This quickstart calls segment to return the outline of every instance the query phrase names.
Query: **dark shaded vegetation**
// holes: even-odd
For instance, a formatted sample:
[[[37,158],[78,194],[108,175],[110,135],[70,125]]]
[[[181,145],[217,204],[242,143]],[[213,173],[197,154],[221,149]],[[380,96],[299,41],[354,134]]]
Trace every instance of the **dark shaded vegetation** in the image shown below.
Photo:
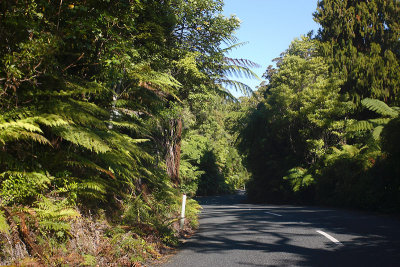
[[[268,81],[260,86],[258,93],[253,98],[256,103],[249,108],[242,105],[246,113],[240,122],[239,148],[246,156],[246,165],[253,176],[248,185],[248,196],[252,201],[278,203],[314,203],[399,213],[400,201],[399,145],[400,61],[399,46],[400,29],[397,22],[400,17],[400,3],[396,1],[377,1],[320,1],[313,17],[321,26],[316,36],[309,35],[295,40],[290,46],[276,61],[276,67],[269,66],[264,76]]]
[[[186,181],[179,169],[182,139],[190,138],[190,130],[202,127],[212,117],[207,113],[204,120],[190,125],[190,117],[201,116],[201,109],[194,106],[225,101],[231,97],[227,85],[246,92],[247,86],[226,78],[232,68],[241,66],[243,72],[252,73],[245,66],[248,62],[238,60],[234,66],[226,57],[227,49],[221,49],[222,44],[234,45],[235,39],[233,32],[239,25],[238,18],[221,16],[223,1],[204,0],[200,1],[169,0],[165,1],[135,1],[93,0],[71,1],[25,0],[21,1],[0,1],[0,259],[1,264],[84,265],[112,265],[131,266],[148,258],[157,258],[166,246],[177,245],[179,233],[177,222]],[[186,230],[197,226],[196,215],[200,206],[193,200],[188,200]],[[220,156],[218,168],[210,160],[203,166],[221,174],[227,153],[212,151]]]
[[[228,52],[239,46],[233,33],[239,26],[238,18],[221,16],[223,0],[113,1],[65,1],[25,0],[0,2],[0,262],[5,264],[102,265],[113,263],[127,266],[160,256],[161,251],[178,243],[179,230],[177,225],[182,193],[192,196],[230,193],[246,184],[251,201],[282,203],[316,203],[397,212],[400,206],[399,136],[400,32],[397,22],[400,16],[399,1],[320,1],[314,18],[322,26],[317,35],[309,35],[295,40],[264,74],[266,80],[253,95],[248,85],[232,80],[232,76],[258,77],[250,70],[258,65],[247,60],[228,58]],[[196,227],[199,207],[195,201],[188,200],[186,231]],[[237,100],[229,92],[233,89],[248,95]]]
[[[225,178],[220,171],[216,163],[217,161],[216,157],[212,151],[206,151],[202,156],[200,160],[200,168],[204,173],[200,176],[198,185],[197,194],[201,196],[208,195],[212,195],[228,193],[233,191],[233,188],[229,188],[228,184],[225,183]]]

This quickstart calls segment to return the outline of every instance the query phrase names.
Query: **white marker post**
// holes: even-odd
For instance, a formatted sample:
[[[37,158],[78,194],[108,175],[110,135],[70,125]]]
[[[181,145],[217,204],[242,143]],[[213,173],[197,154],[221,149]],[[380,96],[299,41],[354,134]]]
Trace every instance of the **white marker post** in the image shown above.
[[[183,230],[184,226],[185,214],[186,198],[186,194],[183,194],[182,203],[181,215],[180,220],[180,229]]]

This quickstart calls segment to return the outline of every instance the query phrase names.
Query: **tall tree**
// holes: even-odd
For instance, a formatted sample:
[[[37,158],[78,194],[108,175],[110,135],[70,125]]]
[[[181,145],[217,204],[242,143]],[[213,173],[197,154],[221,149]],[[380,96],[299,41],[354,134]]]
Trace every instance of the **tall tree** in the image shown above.
[[[264,75],[270,82],[260,88],[259,92],[262,96],[256,108],[252,108],[247,115],[245,127],[242,128],[240,138],[240,147],[247,157],[247,165],[253,176],[249,186],[249,197],[255,200],[282,201],[290,200],[291,196],[290,184],[282,178],[287,175],[289,170],[295,167],[307,168],[321,158],[331,145],[337,144],[343,141],[344,122],[335,122],[346,115],[350,103],[346,102],[346,98],[337,93],[342,82],[337,75],[329,71],[329,67],[322,57],[318,56],[317,49],[318,42],[304,36],[301,40],[294,40],[286,51],[282,54],[277,63],[277,68],[270,67]],[[304,183],[309,183],[313,181],[308,177]]]
[[[171,2],[176,18],[176,24],[172,34],[175,39],[174,47],[171,51],[172,64],[173,70],[172,74],[182,85],[176,95],[179,100],[174,99],[170,99],[170,107],[176,106],[179,101],[184,101],[188,99],[190,94],[200,92],[205,93],[209,92],[227,94],[227,91],[221,88],[219,80],[226,71],[224,66],[226,50],[222,49],[222,45],[231,43],[235,41],[234,32],[239,26],[239,21],[235,16],[226,17],[221,14],[223,6],[223,1],[219,0],[202,0],[198,1],[182,0],[174,0]],[[180,182],[179,175],[179,166],[181,149],[182,131],[182,117],[180,112],[171,112],[167,117],[168,122],[164,123],[165,128],[164,140],[166,152],[166,163],[168,173],[176,185]]]
[[[349,94],[355,99],[360,100],[367,97],[378,98],[390,103],[400,101],[399,93],[400,89],[400,2],[396,0],[345,0],[341,1],[333,0],[318,1],[318,7],[313,18],[323,27],[319,30],[317,38],[322,42],[322,54],[330,59],[334,69],[342,72],[345,81],[340,92]]]

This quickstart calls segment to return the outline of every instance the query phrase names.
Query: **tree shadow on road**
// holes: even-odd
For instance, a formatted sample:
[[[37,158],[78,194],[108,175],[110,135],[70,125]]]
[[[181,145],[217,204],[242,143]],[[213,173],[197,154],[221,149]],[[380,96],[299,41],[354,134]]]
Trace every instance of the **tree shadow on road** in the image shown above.
[[[199,200],[205,208],[201,218],[201,226],[198,233],[185,244],[185,249],[205,255],[231,253],[236,250],[245,252],[252,258],[248,260],[236,260],[235,265],[252,266],[400,266],[400,240],[399,221],[386,218],[377,217],[362,213],[320,208],[299,207],[291,206],[268,206],[243,204],[244,196],[223,196],[219,197],[205,198]],[[336,244],[315,232],[319,229],[325,229],[335,236],[340,237],[341,244]],[[279,214],[283,216],[274,216],[267,212]]]

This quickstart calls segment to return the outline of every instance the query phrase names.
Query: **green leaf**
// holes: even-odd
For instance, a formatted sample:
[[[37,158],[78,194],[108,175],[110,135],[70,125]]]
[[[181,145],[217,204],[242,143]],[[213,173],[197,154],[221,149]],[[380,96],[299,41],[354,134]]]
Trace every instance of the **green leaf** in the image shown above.
[[[361,101],[362,105],[370,110],[374,111],[381,115],[385,116],[389,116],[393,118],[398,116],[399,114],[400,113],[391,108],[385,103],[382,101],[376,99],[366,98]]]

